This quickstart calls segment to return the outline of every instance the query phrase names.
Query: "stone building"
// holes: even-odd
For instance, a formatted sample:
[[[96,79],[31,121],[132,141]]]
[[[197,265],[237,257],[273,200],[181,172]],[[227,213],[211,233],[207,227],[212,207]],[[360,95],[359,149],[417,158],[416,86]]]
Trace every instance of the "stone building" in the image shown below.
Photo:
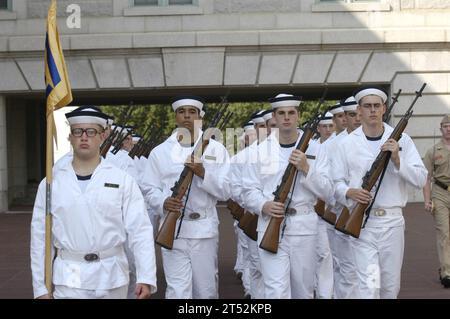
[[[317,98],[329,86],[330,98],[346,98],[359,84],[374,83],[385,86],[392,94],[401,88],[404,93],[392,119],[393,125],[410,103],[422,82],[427,82],[426,94],[419,100],[407,131],[414,139],[422,155],[433,140],[434,131],[439,135],[438,124],[439,118],[450,111],[450,55],[448,41],[450,37],[450,0],[381,0],[377,1],[258,0],[58,0],[58,24],[74,94],[74,105],[85,103],[116,104],[130,101],[150,103],[164,102],[175,93],[192,92],[212,100],[230,90],[230,101],[263,101],[277,92],[297,93],[307,99]],[[18,199],[34,196],[34,186],[44,175],[44,72],[43,54],[46,16],[50,0],[0,0],[0,212],[5,211]],[[421,194],[414,193],[411,200],[421,200]]]

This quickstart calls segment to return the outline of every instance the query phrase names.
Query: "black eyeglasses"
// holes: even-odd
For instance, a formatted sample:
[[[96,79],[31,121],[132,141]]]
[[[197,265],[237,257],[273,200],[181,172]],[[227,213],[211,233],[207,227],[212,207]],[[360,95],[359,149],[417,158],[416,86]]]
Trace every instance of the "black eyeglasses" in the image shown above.
[[[81,137],[85,132],[87,137],[93,137],[100,133],[97,129],[93,128],[88,128],[84,129],[80,128],[76,128],[71,130],[71,134],[76,137]]]

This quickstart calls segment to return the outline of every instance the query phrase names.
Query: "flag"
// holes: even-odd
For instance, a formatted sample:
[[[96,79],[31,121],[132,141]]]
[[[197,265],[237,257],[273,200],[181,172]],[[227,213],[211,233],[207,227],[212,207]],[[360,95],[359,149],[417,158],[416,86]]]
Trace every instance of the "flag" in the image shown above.
[[[56,20],[56,1],[52,0],[48,11],[47,24],[47,29],[45,45],[45,75],[47,116],[52,115],[53,111],[69,104],[72,100],[72,93],[64,57],[59,37]]]
[[[56,1],[52,0],[48,11],[47,24],[47,29],[45,45],[45,74],[46,96],[47,134],[46,135],[46,205],[45,228],[45,285],[50,296],[52,293],[52,229],[52,209],[51,200],[52,196],[51,192],[53,157],[53,139],[56,139],[56,128],[53,115],[54,111],[69,104],[72,100],[71,88],[67,72],[56,23]]]

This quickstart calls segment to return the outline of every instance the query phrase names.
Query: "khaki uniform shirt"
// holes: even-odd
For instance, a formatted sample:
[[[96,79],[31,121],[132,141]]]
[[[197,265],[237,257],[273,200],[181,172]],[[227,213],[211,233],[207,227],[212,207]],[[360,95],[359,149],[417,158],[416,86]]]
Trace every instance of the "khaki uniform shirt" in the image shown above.
[[[433,176],[433,169],[434,171],[434,179],[438,180],[446,185],[450,185],[450,151],[441,141],[433,147],[428,150],[424,158],[424,163],[431,176]],[[432,198],[440,199],[446,201],[450,193],[441,187],[437,185],[433,185],[432,192]]]

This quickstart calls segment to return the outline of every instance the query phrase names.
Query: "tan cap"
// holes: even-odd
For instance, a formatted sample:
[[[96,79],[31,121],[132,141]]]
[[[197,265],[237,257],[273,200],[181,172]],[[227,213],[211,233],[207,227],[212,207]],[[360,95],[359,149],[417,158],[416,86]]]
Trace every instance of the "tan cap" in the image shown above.
[[[445,115],[441,121],[440,125],[441,123],[441,125],[445,123],[450,123],[450,114],[446,114],[448,115]]]

